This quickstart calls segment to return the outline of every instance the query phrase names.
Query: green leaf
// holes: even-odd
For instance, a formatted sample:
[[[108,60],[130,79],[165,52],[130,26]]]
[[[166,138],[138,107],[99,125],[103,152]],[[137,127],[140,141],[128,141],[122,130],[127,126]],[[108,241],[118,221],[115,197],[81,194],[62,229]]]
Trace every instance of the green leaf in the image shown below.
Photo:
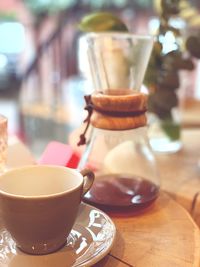
[[[163,130],[171,140],[176,140],[180,139],[180,124],[174,122],[170,120],[166,120],[161,123],[161,126]]]
[[[126,26],[122,21],[121,19],[111,13],[107,12],[98,12],[94,13],[84,16],[79,25],[80,30],[84,31],[85,32],[92,32],[111,31],[121,31],[125,32],[129,30],[127,28]]]

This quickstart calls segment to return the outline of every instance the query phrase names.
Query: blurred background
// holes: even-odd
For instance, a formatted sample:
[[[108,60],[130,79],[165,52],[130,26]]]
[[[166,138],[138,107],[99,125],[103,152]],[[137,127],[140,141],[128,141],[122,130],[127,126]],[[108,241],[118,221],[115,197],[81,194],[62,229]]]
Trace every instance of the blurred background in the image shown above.
[[[160,0],[154,0],[56,0],[5,0],[0,2],[0,113],[8,117],[9,134],[17,135],[29,147],[36,157],[39,157],[49,141],[56,140],[66,143],[71,132],[76,128],[80,126],[84,117],[83,108],[83,96],[90,91],[90,86],[84,76],[85,61],[83,55],[85,45],[79,43],[80,32],[78,28],[78,24],[83,16],[93,11],[109,11],[121,17],[132,33],[147,34],[145,33],[155,34],[158,28],[160,12]],[[174,19],[183,32],[183,39],[189,31],[199,29],[200,2],[196,0],[187,1],[181,0],[181,12]],[[190,75],[190,83],[182,89],[184,98],[191,99],[200,99],[200,81],[197,76],[200,71],[199,63],[197,60],[195,69]],[[177,1],[169,0],[172,5]]]

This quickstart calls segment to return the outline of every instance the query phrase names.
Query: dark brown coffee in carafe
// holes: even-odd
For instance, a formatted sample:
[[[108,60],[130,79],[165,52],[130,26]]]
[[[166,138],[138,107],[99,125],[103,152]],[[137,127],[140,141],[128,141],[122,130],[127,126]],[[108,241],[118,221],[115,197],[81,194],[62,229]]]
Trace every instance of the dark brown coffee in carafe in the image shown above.
[[[159,191],[159,187],[152,182],[147,180],[140,177],[134,177],[127,175],[122,174],[118,175],[110,174],[111,175],[106,175],[98,177],[97,178],[89,192],[85,196],[85,200],[86,202],[108,207],[130,207],[139,209],[147,206],[153,202],[157,198]]]

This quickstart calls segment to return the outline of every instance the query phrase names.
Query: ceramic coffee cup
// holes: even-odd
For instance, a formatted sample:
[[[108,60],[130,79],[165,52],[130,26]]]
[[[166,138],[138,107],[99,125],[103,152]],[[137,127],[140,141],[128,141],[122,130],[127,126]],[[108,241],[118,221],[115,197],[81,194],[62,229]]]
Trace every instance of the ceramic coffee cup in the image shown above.
[[[83,196],[91,187],[94,179],[94,174],[89,170],[83,170],[81,173],[73,169],[57,166],[36,165],[32,166],[28,166],[11,170],[5,173],[0,176],[0,208],[2,213],[2,217],[5,228],[9,231],[12,237],[20,249],[27,253],[34,254],[47,254],[56,251],[64,245],[76,219],[79,205]]]

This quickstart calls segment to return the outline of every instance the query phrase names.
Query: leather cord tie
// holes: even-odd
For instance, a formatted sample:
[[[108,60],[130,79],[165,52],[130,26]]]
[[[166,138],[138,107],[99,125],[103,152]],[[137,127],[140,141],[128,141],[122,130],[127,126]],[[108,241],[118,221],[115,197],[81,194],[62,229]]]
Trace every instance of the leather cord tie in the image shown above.
[[[80,136],[79,142],[77,144],[78,146],[86,144],[86,138],[85,136],[89,127],[90,123],[90,119],[93,111],[93,106],[91,100],[91,95],[85,95],[84,97],[86,104],[85,108],[83,109],[85,110],[89,113],[88,114],[86,118],[86,119],[82,122],[87,123],[86,126],[86,127],[84,131]]]

